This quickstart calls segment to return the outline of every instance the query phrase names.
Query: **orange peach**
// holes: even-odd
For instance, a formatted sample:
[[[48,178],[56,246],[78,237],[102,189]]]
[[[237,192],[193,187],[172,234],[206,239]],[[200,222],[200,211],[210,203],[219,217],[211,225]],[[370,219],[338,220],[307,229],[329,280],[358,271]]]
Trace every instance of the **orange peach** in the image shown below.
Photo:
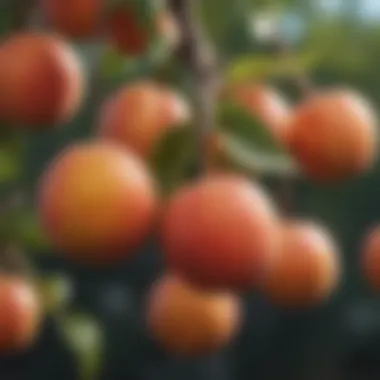
[[[337,89],[319,93],[307,99],[296,108],[289,127],[290,150],[298,161],[300,166],[309,177],[320,182],[327,182],[343,180],[359,174],[369,169],[375,160],[377,152],[377,121],[372,108],[361,95],[349,90]]]
[[[304,307],[316,304],[323,301],[331,295],[339,280],[340,271],[338,251],[331,237],[324,228],[311,222],[301,221],[290,221],[284,225],[282,248],[264,280],[264,292],[272,302],[280,306],[289,307]]]
[[[67,43],[56,36],[34,32],[26,32],[10,36],[0,47],[0,117],[23,127],[46,128],[58,123],[64,123],[74,116],[82,101],[84,89],[84,74],[82,65],[74,51]]]
[[[247,83],[249,84],[239,85],[234,87],[226,91],[227,96],[238,105],[244,108],[254,118],[261,122],[276,139],[281,142],[286,143],[287,139],[287,128],[291,112],[290,107],[283,96],[276,90],[270,86],[258,83]]]
[[[167,11],[158,12],[153,28],[150,28],[141,21],[133,6],[127,5],[122,6],[117,6],[109,12],[106,22],[106,26],[110,42],[117,50],[123,53],[134,56],[141,55],[147,51],[154,36],[158,36],[165,39],[170,46],[174,47],[178,43],[179,37],[178,27],[172,15]]]
[[[102,0],[39,0],[40,7],[49,25],[50,25],[58,32],[70,38],[85,38],[95,36],[100,30],[104,5]]]
[[[375,225],[369,232],[366,236],[363,242],[361,257],[361,268],[364,275],[369,285],[376,291],[380,291],[380,227]]]
[[[99,126],[98,128],[100,137],[112,140],[132,149],[142,157],[146,158],[150,156],[156,145],[166,132],[188,120],[190,112],[188,105],[182,97],[176,93],[166,88],[162,88],[154,83],[148,82],[138,82],[123,88],[109,98],[100,110]]]
[[[11,353],[21,351],[26,349],[33,343],[37,336],[40,329],[40,325],[42,320],[42,312],[39,298],[34,287],[26,280],[20,277],[12,275],[3,275],[0,278],[0,306],[2,311],[0,315],[0,349],[1,353]]]
[[[156,208],[156,197],[154,185],[145,166],[134,154],[111,143],[95,141],[97,142],[78,143],[68,147],[56,157],[46,169],[40,181],[38,195],[38,211],[45,231],[55,247],[76,261],[86,263],[108,263],[127,256],[147,237],[154,219]]]
[[[241,321],[241,305],[237,297],[228,293],[205,293],[193,287],[175,275],[166,275],[153,285],[148,298],[146,319],[148,328],[153,338],[170,352],[180,355],[193,356],[211,353],[223,347],[230,342],[237,332]]]
[[[163,219],[162,228],[162,242],[167,265],[174,270],[196,285],[207,288],[244,290],[254,287],[262,277],[277,251],[279,234],[277,214],[270,199],[258,184],[254,183],[247,179],[233,174],[212,174],[181,189],[175,193],[169,203]]]

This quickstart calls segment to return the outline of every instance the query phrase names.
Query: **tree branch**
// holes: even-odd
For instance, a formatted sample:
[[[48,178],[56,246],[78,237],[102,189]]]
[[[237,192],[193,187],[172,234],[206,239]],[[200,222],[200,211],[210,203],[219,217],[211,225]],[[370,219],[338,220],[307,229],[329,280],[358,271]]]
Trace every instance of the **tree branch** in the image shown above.
[[[199,14],[199,0],[169,0],[171,10],[178,23],[181,35],[181,43],[178,49],[177,54],[189,71],[194,85],[193,103],[194,109],[194,119],[197,136],[199,151],[199,156],[198,169],[202,172],[208,168],[209,142],[209,136],[215,125],[215,109],[219,78],[217,66],[216,54],[208,40],[201,25],[201,18]]]

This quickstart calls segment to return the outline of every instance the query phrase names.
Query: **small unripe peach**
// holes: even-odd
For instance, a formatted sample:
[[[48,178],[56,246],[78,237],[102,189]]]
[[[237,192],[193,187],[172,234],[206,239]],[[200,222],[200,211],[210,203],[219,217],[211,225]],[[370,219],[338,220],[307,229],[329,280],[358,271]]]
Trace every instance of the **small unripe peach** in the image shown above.
[[[283,96],[276,90],[270,86],[258,83],[249,83],[247,84],[239,85],[226,91],[225,95],[237,104],[245,109],[253,118],[258,120],[278,141],[286,143],[287,139],[287,130],[290,114],[290,107]]]
[[[237,332],[241,321],[241,305],[237,297],[228,293],[207,293],[195,288],[174,275],[166,275],[153,285],[148,298],[146,316],[148,328],[154,339],[169,351],[175,354],[190,356],[209,354],[223,347],[230,342]]]
[[[56,248],[72,259],[86,264],[111,263],[118,259],[130,256],[133,250],[144,241],[151,229],[156,209],[156,196],[153,182],[144,164],[131,152],[111,143],[95,141],[86,143],[77,143],[68,147],[55,158],[46,169],[40,181],[38,195],[38,211],[47,236]]]
[[[94,37],[100,30],[103,8],[103,0],[39,0],[40,6],[43,14],[49,25],[50,25],[58,32],[69,38],[83,38]]]
[[[289,138],[291,151],[306,174],[313,179],[326,182],[344,180],[368,170],[375,161],[377,150],[377,121],[372,109],[362,96],[352,91],[339,89],[319,93],[307,99],[296,108],[289,127]]]
[[[372,228],[366,236],[363,243],[361,255],[361,266],[362,272],[365,278],[374,291],[380,291],[380,227],[377,226]]]
[[[191,282],[201,287],[244,290],[252,288],[259,282],[276,253],[278,246],[278,235],[277,214],[270,200],[260,186],[240,176],[224,174],[210,175],[179,190],[170,200],[163,219],[162,230],[162,243],[167,265],[182,275]]]
[[[74,116],[82,101],[84,89],[84,74],[82,65],[74,51],[67,43],[56,36],[34,32],[26,32],[10,36],[0,47],[0,117],[14,124],[24,127],[46,128],[58,123],[64,123]]]
[[[264,292],[271,301],[279,306],[290,307],[306,307],[322,302],[331,295],[339,280],[340,271],[338,251],[331,237],[324,228],[311,222],[299,221],[290,221],[285,224],[283,229],[281,250],[264,280]]]
[[[0,349],[1,353],[12,353],[22,351],[28,348],[35,340],[39,332],[42,319],[42,312],[39,298],[34,287],[26,280],[20,277],[12,275],[3,275],[0,276],[0,306],[2,311],[0,314]]]
[[[156,145],[166,132],[172,128],[180,125],[189,119],[190,110],[187,103],[179,94],[150,82],[138,82],[123,88],[109,98],[103,106],[100,111],[99,125],[98,129],[100,137],[114,141],[132,149],[142,157],[146,158],[150,156]]]

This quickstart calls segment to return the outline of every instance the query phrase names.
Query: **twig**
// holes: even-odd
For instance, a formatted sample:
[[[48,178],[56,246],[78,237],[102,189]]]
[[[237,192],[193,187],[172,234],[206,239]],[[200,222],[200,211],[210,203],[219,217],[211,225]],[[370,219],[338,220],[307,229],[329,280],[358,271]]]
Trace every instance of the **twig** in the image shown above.
[[[184,63],[191,75],[194,86],[193,103],[194,101],[194,119],[197,137],[199,151],[198,158],[199,156],[198,168],[200,172],[208,169],[209,143],[209,136],[215,125],[215,109],[219,78],[215,52],[209,42],[203,30],[198,12],[199,0],[169,0],[171,10],[178,23],[181,35],[181,42],[177,52],[178,56]]]

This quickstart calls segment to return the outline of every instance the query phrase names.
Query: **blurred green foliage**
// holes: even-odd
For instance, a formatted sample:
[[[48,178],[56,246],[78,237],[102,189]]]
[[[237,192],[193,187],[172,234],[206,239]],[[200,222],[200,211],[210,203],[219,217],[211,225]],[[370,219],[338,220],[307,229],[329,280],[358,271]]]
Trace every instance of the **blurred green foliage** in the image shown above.
[[[168,133],[159,143],[152,155],[150,160],[153,171],[156,175],[156,177],[161,186],[163,194],[169,194],[180,185],[184,183],[189,176],[196,160],[197,146],[191,126],[179,126]]]
[[[104,355],[103,348],[103,336],[101,328],[93,318],[83,313],[73,313],[68,315],[59,322],[60,331],[64,340],[75,357],[77,366],[77,373],[80,380],[91,380],[95,378],[101,368],[102,363],[102,359]]]

